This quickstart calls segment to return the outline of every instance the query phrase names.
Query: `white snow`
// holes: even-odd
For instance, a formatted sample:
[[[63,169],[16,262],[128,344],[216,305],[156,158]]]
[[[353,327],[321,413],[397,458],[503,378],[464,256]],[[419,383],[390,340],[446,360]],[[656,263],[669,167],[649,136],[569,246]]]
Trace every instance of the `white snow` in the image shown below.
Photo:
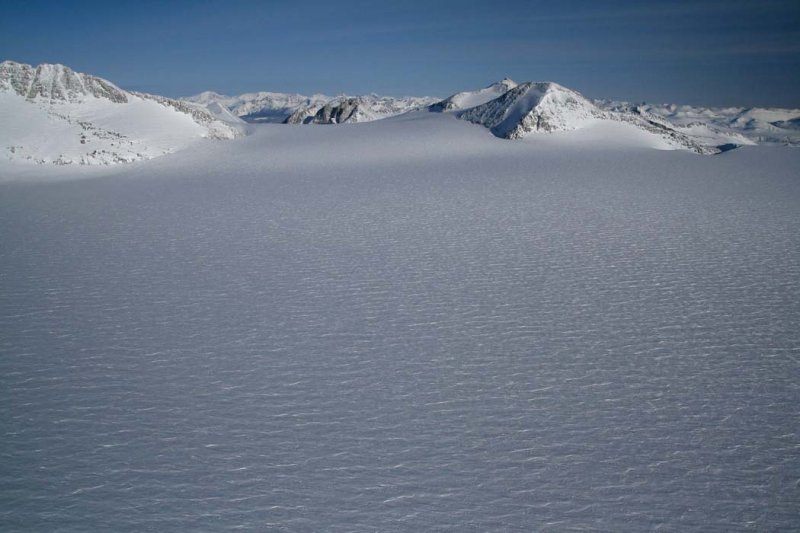
[[[782,146],[746,146],[710,158],[674,149],[669,137],[623,120],[588,119],[579,127],[509,141],[452,114],[417,111],[383,120],[337,127],[248,126],[253,134],[224,142],[197,139],[165,157],[115,167],[32,165],[0,158],[0,523],[23,531],[588,531],[786,531],[799,524],[800,435],[797,425],[800,396],[800,150]],[[1,133],[17,139],[27,131],[49,132],[24,142],[44,153],[70,149],[78,119],[109,128],[125,125],[153,146],[170,147],[202,133],[190,116],[132,94],[127,105],[89,99],[68,122],[23,99],[2,104]]]
[[[617,111],[627,110],[634,106],[647,113],[662,117],[683,131],[715,138],[721,141],[736,144],[779,144],[800,145],[800,134],[796,125],[800,118],[800,109],[746,108],[737,107],[729,108],[706,108],[686,105],[666,104],[641,104],[637,106],[624,102],[596,101],[601,108]]]
[[[517,86],[516,82],[507,78],[503,79],[482,89],[457,93],[440,102],[436,103],[431,107],[436,111],[447,111],[471,108],[488,102],[502,95]]]
[[[124,91],[105,80],[76,72],[62,65],[41,65],[37,67],[6,61],[0,64],[0,159],[43,164],[70,165],[110,164],[145,160],[182,149],[202,138],[230,139],[242,133],[241,121],[222,108],[211,114],[205,108],[156,96]]]
[[[185,148],[195,141],[209,136],[209,128],[194,121],[190,115],[130,94],[127,103],[120,104],[104,99],[89,97],[78,104],[65,102],[42,103],[30,102],[15,94],[0,93],[0,146],[3,150],[2,157],[16,161],[67,164],[106,164],[149,159]]]
[[[491,129],[494,134],[500,137],[513,139],[522,137],[529,133],[576,130],[606,116],[590,102],[577,93],[552,82],[533,83],[529,82],[517,86],[500,97],[472,109],[459,113],[459,117],[473,122],[482,124]]]
[[[268,92],[248,93],[233,97],[222,95],[211,91],[207,91],[183,100],[206,106],[213,104],[226,108],[234,115],[240,117],[248,122],[261,123],[282,123],[287,120],[291,124],[353,123],[373,121],[418,109],[436,102],[438,98],[428,97],[404,97],[382,96],[373,94],[357,96],[347,95],[340,95],[333,97],[317,94],[306,96],[295,94]],[[347,118],[341,122],[326,120],[321,116],[317,119],[314,115],[326,105],[333,108],[345,104],[354,109],[346,114]]]
[[[223,143],[209,142],[142,163],[111,169],[0,164],[0,175],[18,181],[0,184],[0,417],[4,439],[0,494],[2,522],[23,530],[107,530],[506,531],[529,530],[673,531],[790,530],[798,523],[798,330],[800,291],[800,151],[783,147],[745,147],[713,157],[657,149],[622,136],[638,130],[618,121],[509,142],[448,114],[422,112],[365,124],[326,128],[254,125],[252,135]],[[25,181],[33,170],[46,176],[98,178],[52,183]]]
[[[638,137],[657,148],[666,149],[688,150],[702,155],[712,155],[741,145],[753,143],[739,135],[721,131],[706,125],[703,129],[677,126],[661,116],[629,104],[600,107],[576,92],[552,82],[528,82],[515,86],[496,98],[474,107],[462,110],[452,104],[452,98],[430,107],[429,110],[440,112],[453,109],[456,117],[481,125],[489,129],[495,136],[508,139],[520,139],[531,135],[578,130],[588,127],[599,128],[603,123],[618,122],[626,124],[625,129],[610,125],[602,126],[610,132],[620,131],[625,139]]]
[[[247,93],[236,96],[227,96],[211,91],[207,91],[196,95],[184,98],[183,100],[206,106],[216,104],[228,109],[233,115],[249,122],[281,123],[287,117],[300,109],[310,106],[320,106],[331,100],[331,97],[319,94],[308,96],[297,94],[261,91],[262,92]]]

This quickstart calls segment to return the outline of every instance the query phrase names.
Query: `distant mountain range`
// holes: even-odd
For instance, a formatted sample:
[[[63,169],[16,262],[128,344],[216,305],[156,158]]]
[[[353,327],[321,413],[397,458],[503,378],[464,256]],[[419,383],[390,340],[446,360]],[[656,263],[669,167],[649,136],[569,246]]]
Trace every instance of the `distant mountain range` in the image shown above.
[[[530,120],[518,129],[512,128],[498,136],[514,138],[532,133],[576,129],[580,126],[565,115],[570,106],[577,112],[580,107],[585,118],[616,120],[637,124],[654,133],[660,132],[674,138],[675,143],[701,153],[715,153],[715,143],[727,149],[735,145],[770,143],[800,145],[800,110],[764,108],[708,108],[670,104],[659,105],[605,100],[589,100],[576,92],[551,82],[525,84],[525,89],[517,89],[518,83],[506,78],[484,88],[456,93],[444,99],[427,97],[345,96],[330,97],[319,94],[308,96],[270,92],[250,93],[232,97],[206,92],[184,100],[205,105],[216,103],[247,122],[278,122],[292,124],[336,124],[366,122],[385,118],[423,108],[436,112],[457,112],[484,105],[516,89],[504,100],[508,104],[523,92],[529,95],[541,92],[542,101],[531,104],[543,113],[535,112],[539,126],[535,126]],[[494,111],[485,108],[467,113],[457,113],[457,117],[481,124],[489,113],[498,118],[503,102],[489,105]],[[511,117],[520,112],[527,98],[519,101]],[[564,119],[560,124],[551,123],[556,115]],[[489,127],[497,133],[499,123]]]
[[[574,131],[606,123],[616,123],[659,139],[660,146],[710,155],[748,144],[774,143],[800,145],[800,109],[706,108],[668,104],[658,105],[587,99],[577,92],[552,82],[527,82],[519,84],[507,78],[480,89],[457,93],[444,99],[428,97],[352,96],[303,95],[268,92],[249,93],[231,97],[208,91],[180,100],[124,90],[101,78],[75,72],[62,65],[43,64],[35,67],[6,60],[0,67],[0,158],[44,164],[110,164],[143,160],[179,150],[201,139],[231,139],[247,133],[248,123],[323,124],[357,124],[409,113],[437,113],[483,126],[495,136],[506,139],[517,139],[543,134]]]
[[[316,106],[321,107],[332,99],[328,96],[317,94],[310,96],[295,94],[268,92],[247,93],[237,96],[226,96],[209,90],[193,96],[183,98],[183,100],[206,106],[216,103],[224,107],[234,115],[247,122],[256,123],[264,122],[273,123],[281,123],[289,116],[300,109]]]
[[[359,96],[341,95],[334,97],[317,94],[310,96],[268,92],[248,93],[232,97],[212,92],[204,92],[197,95],[185,98],[189,102],[204,105],[215,103],[223,106],[246,122],[258,123],[319,124],[336,124],[366,122],[386,118],[430,105],[440,99],[431,97],[401,97],[381,96],[373,94]]]

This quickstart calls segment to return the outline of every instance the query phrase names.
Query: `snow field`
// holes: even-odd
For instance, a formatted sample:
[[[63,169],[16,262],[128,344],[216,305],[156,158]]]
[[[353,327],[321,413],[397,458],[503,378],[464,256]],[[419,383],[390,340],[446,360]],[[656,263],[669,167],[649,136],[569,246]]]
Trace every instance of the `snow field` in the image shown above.
[[[714,157],[651,149],[590,128],[517,142],[498,139],[482,127],[433,113],[353,126],[323,127],[257,126],[248,138],[199,145],[141,164],[118,166],[110,176],[49,183],[22,178],[0,185],[0,417],[4,459],[0,464],[0,525],[9,530],[511,531],[516,530],[687,531],[790,530],[799,522],[800,436],[797,431],[800,264],[800,152],[783,147],[746,147]],[[57,169],[36,167],[46,179]]]

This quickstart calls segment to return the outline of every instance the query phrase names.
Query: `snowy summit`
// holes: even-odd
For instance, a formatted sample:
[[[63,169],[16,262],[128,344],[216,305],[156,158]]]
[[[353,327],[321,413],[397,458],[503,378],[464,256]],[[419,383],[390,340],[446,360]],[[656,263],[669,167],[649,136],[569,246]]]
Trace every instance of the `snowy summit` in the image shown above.
[[[218,139],[231,139],[240,134],[240,129],[217,118],[204,107],[154,95],[125,91],[108,81],[88,74],[77,73],[62,65],[43,64],[36,67],[5,60],[0,66],[0,114],[3,118],[0,134],[0,148],[8,159],[57,164],[108,164],[144,160],[175,151],[203,138]]]

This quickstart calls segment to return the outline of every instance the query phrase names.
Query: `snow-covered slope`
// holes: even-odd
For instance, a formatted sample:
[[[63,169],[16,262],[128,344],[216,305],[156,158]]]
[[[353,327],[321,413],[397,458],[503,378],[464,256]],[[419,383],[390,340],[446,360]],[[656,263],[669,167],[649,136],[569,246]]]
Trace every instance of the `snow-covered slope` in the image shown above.
[[[492,133],[499,137],[510,139],[520,138],[529,133],[542,132],[567,131],[581,128],[593,120],[605,118],[605,114],[578,93],[554,83],[548,82],[535,83],[527,82],[513,88],[499,97],[477,106],[459,113],[458,117],[491,128]]]
[[[367,110],[365,114],[375,117],[370,120],[375,120],[398,115],[411,111],[423,108],[435,102],[439,98],[429,97],[420,97],[408,96],[402,97],[382,96],[371,94],[357,97],[360,108]]]
[[[77,73],[62,65],[40,65],[36,67],[9,61],[0,63],[0,157],[44,164],[110,164],[148,159],[178,150],[201,138],[230,139],[240,134],[236,127],[220,120],[200,106],[152,95],[124,91],[110,82],[87,74]]]
[[[609,122],[624,123],[635,130],[630,135],[638,134],[651,141],[653,147],[663,149],[685,149],[701,154],[712,154],[721,152],[719,139],[696,137],[679,130],[662,118],[645,113],[638,109],[620,109],[612,111],[602,109],[577,92],[552,82],[527,82],[516,86],[495,99],[471,108],[454,112],[457,117],[487,127],[495,136],[507,139],[518,139],[532,134],[562,132],[577,130],[589,127],[602,127]],[[612,127],[618,135],[620,128]]]
[[[721,108],[710,108],[686,105],[666,104],[632,104],[627,102],[607,101],[600,100],[595,102],[599,107],[612,111],[622,111],[634,108],[666,120],[680,130],[695,135],[708,135],[717,138],[727,138],[732,142],[738,144],[777,144],[800,145],[800,131],[796,128],[800,118],[800,109],[754,108],[735,107]]]
[[[466,109],[480,105],[490,101],[504,94],[508,91],[516,87],[517,83],[507,77],[502,80],[492,84],[482,89],[474,91],[459,92],[439,102],[432,104],[429,108],[430,111],[440,112]]]
[[[231,112],[227,107],[218,102],[211,102],[204,106],[208,111],[218,119],[224,122],[235,124],[244,124],[245,121]]]
[[[0,159],[0,180],[29,178],[40,182],[0,184],[0,503],[0,531],[77,531],[478,532],[785,532],[798,530],[800,334],[800,150],[777,146],[746,147],[712,158],[648,149],[637,127],[608,119],[581,129],[508,142],[448,113],[419,112],[341,128],[252,124],[253,134],[234,142],[203,143],[144,164],[94,168],[25,166],[13,174]],[[63,182],[70,175],[106,177]]]
[[[670,130],[687,136],[697,142],[710,146],[716,146],[724,150],[730,149],[739,146],[757,144],[753,140],[729,127],[720,126],[709,120],[691,120],[685,121],[657,112],[651,107],[646,105],[618,104],[608,110],[613,117],[620,117],[624,120],[629,119],[637,120],[642,119],[646,122],[645,126],[654,126],[661,130]]]

